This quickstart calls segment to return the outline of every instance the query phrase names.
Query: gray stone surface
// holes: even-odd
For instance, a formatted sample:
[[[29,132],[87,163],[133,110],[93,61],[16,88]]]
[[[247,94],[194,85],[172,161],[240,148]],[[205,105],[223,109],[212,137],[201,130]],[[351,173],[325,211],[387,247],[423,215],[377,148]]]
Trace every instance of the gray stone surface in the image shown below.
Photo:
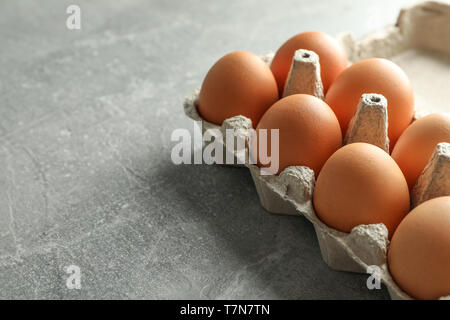
[[[185,95],[200,84],[207,70],[220,57],[231,50],[244,49],[260,54],[275,49],[290,36],[300,31],[319,30],[331,33],[350,30],[360,35],[394,21],[403,1],[298,1],[159,1],[127,0],[117,1],[3,0],[0,4],[0,298],[193,298],[264,298],[289,299],[322,298],[387,299],[387,290],[369,291],[366,287],[366,276],[332,271],[323,263],[312,225],[303,218],[270,215],[260,206],[248,169],[201,165],[173,165],[170,159],[172,131],[176,128],[192,128],[193,124],[183,113],[182,104]],[[80,4],[82,12],[82,31],[70,31],[65,28],[66,8],[71,3]],[[69,265],[79,265],[82,274],[80,291],[66,288],[67,275],[64,268]]]

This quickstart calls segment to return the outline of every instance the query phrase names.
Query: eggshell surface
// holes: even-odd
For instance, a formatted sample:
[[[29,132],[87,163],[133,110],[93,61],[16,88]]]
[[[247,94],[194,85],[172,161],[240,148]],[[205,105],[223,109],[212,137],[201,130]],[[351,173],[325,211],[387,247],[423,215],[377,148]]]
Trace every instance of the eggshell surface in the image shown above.
[[[393,236],[388,253],[388,262],[390,273],[400,288],[411,296],[418,299],[436,299],[450,295],[450,196],[431,199],[414,208],[400,224]]]
[[[199,94],[198,105],[198,110],[201,116],[207,121],[220,125],[225,119],[240,115],[246,116],[252,120],[253,127],[255,127],[266,110],[274,103],[278,100],[278,93],[276,81],[270,69],[262,59],[252,53],[245,51],[236,51],[226,55],[216,62],[207,74],[204,80]]]
[[[260,151],[269,154],[272,147],[270,129],[279,129],[279,143],[274,149],[279,151],[279,173],[288,166],[307,166],[313,170],[316,176],[330,155],[334,153],[342,144],[342,138],[339,124],[334,114],[327,104],[321,100],[313,96],[304,94],[296,94],[284,98],[275,103],[264,115],[261,120],[256,129],[259,142],[261,138],[260,129],[267,129],[267,148],[262,147]],[[255,144],[253,144],[252,152],[256,152]]]
[[[392,156],[403,172],[408,183],[410,189],[412,189],[429,161],[438,143],[443,142],[450,142],[450,116],[443,114],[430,114],[413,122],[404,132],[400,137],[392,152]]]
[[[331,84],[347,65],[347,61],[346,54],[337,41],[327,34],[320,32],[311,31],[298,34],[289,39],[278,49],[271,64],[271,69],[277,81],[280,95],[282,96],[287,76],[288,76],[295,51],[299,49],[304,49],[312,51],[318,54],[321,71],[321,77],[325,93]]]
[[[408,213],[410,206],[409,190],[405,179],[400,169],[392,158],[383,150],[373,145],[365,143],[353,143],[343,147],[337,151],[327,160],[318,177],[313,196],[314,207],[319,218],[328,226],[343,232],[349,233],[355,227],[362,224],[369,224],[384,223],[388,230],[390,237],[404,216]]]
[[[414,114],[414,96],[412,87],[408,78],[401,68],[394,63],[385,59],[374,58],[357,62],[343,71],[333,83],[326,95],[325,100],[335,113],[340,123],[342,130],[344,136],[350,121],[354,114],[362,94],[367,93],[374,93],[381,94],[387,99],[388,105],[388,134],[390,141],[390,152],[398,138],[411,122]]]

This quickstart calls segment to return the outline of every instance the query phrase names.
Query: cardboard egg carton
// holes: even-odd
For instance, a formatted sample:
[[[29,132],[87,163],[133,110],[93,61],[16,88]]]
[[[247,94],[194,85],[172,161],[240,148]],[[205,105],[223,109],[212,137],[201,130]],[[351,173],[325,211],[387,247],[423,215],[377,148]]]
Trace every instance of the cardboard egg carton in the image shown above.
[[[247,117],[239,116],[225,120],[221,126],[209,123],[203,120],[196,110],[198,90],[187,98],[184,105],[185,113],[195,121],[202,121],[204,131],[210,128],[220,129],[222,133],[226,129],[236,129],[238,138],[246,140],[246,150],[237,150],[224,145],[227,152],[232,154],[235,159],[249,168],[262,205],[269,212],[279,214],[302,215],[314,225],[323,259],[334,270],[366,273],[369,266],[376,266],[380,269],[379,277],[387,287],[392,299],[412,299],[393,282],[387,266],[388,232],[384,224],[361,225],[356,227],[349,233],[341,232],[327,226],[318,218],[314,210],[312,199],[315,181],[314,173],[310,168],[302,166],[292,166],[284,169],[278,176],[261,174],[260,168],[248,161],[249,132],[252,127],[251,121]],[[424,2],[401,10],[396,25],[387,27],[357,40],[350,34],[339,35],[338,39],[345,49],[351,62],[372,57],[392,58],[410,49],[421,48],[433,49],[450,57],[450,5],[438,2]],[[381,95],[374,92],[363,94],[344,138],[344,144],[356,142],[367,142],[378,146],[388,152],[389,148],[389,140],[387,136],[388,121],[387,106],[389,102]],[[425,200],[439,196],[450,195],[450,143],[440,143],[411,193],[412,204],[413,208]],[[284,92],[284,96],[297,93],[306,93],[323,99],[323,89],[320,77],[320,63],[317,55],[313,52],[299,49],[295,54]],[[273,54],[268,54],[262,58],[270,65]],[[415,120],[427,112],[417,110]],[[440,299],[450,299],[449,295]],[[434,110],[431,105],[427,110]]]

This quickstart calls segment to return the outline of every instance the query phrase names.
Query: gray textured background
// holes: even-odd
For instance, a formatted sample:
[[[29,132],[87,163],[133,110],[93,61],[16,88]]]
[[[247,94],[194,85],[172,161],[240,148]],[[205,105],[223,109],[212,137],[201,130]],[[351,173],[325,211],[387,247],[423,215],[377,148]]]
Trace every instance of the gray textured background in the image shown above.
[[[260,206],[249,172],[244,169],[202,165],[175,165],[170,162],[171,132],[176,128],[192,128],[193,123],[183,115],[182,106],[184,96],[200,84],[209,67],[225,53],[240,49],[261,53],[274,50],[293,34],[308,30],[319,30],[334,34],[345,30],[361,35],[395,21],[399,9],[406,1],[149,1],[63,1],[59,0],[29,1],[2,0],[0,7],[0,298],[265,298],[298,299],[311,298],[388,299],[386,289],[370,291],[365,286],[366,276],[332,271],[322,261],[313,228],[304,218],[271,216]],[[66,7],[74,2],[82,8],[82,31],[70,31],[65,28]],[[67,290],[64,267],[72,264],[80,266],[82,274],[82,290]]]

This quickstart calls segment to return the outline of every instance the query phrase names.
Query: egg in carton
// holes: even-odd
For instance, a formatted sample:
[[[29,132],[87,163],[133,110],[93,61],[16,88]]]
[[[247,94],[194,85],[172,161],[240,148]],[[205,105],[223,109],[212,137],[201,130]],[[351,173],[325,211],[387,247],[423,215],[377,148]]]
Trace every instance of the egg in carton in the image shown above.
[[[226,152],[233,155],[235,163],[249,167],[262,206],[268,211],[277,214],[303,215],[314,225],[323,259],[334,270],[366,273],[369,266],[378,266],[381,271],[380,278],[386,285],[392,299],[412,299],[399,288],[391,277],[387,264],[387,252],[389,245],[388,232],[384,224],[360,225],[352,229],[350,233],[341,232],[325,225],[316,215],[312,202],[315,180],[313,169],[302,166],[293,166],[285,168],[279,175],[262,175],[259,167],[249,162],[248,151],[248,143],[252,126],[251,120],[241,115],[225,120],[221,126],[216,125],[203,120],[196,110],[199,89],[185,99],[184,110],[188,116],[197,121],[202,121],[203,132],[209,129],[220,129],[223,133],[227,128],[236,130],[238,138],[248,142],[244,151],[224,145]],[[406,62],[411,58],[405,52],[419,48],[431,49],[450,57],[450,5],[433,1],[427,1],[401,10],[396,25],[387,27],[357,40],[349,33],[340,35],[338,39],[344,47],[351,62],[373,57],[382,57],[391,59],[399,56]],[[376,93],[367,93],[362,95],[344,139],[344,143],[363,142],[374,144],[389,153],[387,101],[385,97]],[[450,143],[438,143],[432,157],[411,192],[412,208],[433,197],[450,195]],[[323,88],[320,76],[320,65],[318,55],[311,51],[300,49],[295,53],[284,91],[284,96],[299,93],[310,94],[323,99]],[[417,99],[415,120],[425,114],[424,110],[425,100]],[[262,57],[265,62],[270,65],[273,54],[269,53]],[[421,58],[421,51],[415,52],[412,57]],[[450,299],[449,295],[440,299]]]
[[[244,130],[252,128],[251,122],[247,117],[240,116],[227,119],[220,125],[206,121],[202,118],[197,109],[198,99],[201,88],[197,88],[186,97],[183,105],[185,114],[194,121],[201,123],[201,130],[203,136],[208,129],[211,136],[210,141],[204,141],[205,147],[214,141],[217,141],[223,145],[223,157],[220,162],[220,164],[240,167],[244,167],[245,163],[240,157],[236,157],[235,151],[230,153],[228,148],[226,146],[226,140],[221,138],[226,136],[224,133],[227,128],[231,129],[230,125],[240,130],[244,129]],[[271,52],[259,57],[269,66],[275,54]],[[227,161],[227,156],[231,157],[231,161]],[[220,131],[220,137],[217,135]]]

